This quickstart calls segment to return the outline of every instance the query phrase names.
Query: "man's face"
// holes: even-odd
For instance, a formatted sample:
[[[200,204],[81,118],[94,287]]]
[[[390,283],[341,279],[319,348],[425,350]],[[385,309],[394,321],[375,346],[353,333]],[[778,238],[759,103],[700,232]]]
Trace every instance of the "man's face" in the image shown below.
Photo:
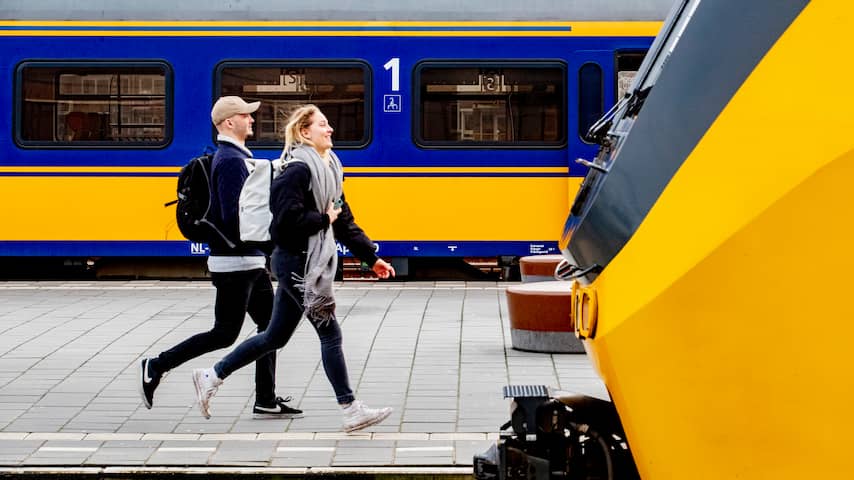
[[[254,133],[252,127],[254,120],[251,114],[237,114],[225,120],[226,124],[230,129],[238,140],[244,141]]]

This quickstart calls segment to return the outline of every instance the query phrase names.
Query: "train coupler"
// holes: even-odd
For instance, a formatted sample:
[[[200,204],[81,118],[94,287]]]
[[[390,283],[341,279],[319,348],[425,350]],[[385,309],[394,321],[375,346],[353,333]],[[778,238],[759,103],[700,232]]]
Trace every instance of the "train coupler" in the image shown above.
[[[479,480],[508,480],[587,479],[592,478],[615,479],[637,479],[639,476],[615,408],[611,402],[581,395],[572,395],[552,390],[542,385],[516,385],[503,387],[504,397],[511,398],[511,419],[501,427],[498,440],[486,451],[473,457],[474,477]]]

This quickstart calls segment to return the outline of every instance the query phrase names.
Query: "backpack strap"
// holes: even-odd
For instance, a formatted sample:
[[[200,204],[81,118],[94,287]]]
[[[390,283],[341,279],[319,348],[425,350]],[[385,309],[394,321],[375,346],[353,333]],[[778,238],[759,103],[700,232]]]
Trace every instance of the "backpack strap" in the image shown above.
[[[294,158],[289,155],[284,155],[277,159],[272,161],[273,173],[274,178],[280,175],[290,165],[296,163],[306,163],[302,160]]]

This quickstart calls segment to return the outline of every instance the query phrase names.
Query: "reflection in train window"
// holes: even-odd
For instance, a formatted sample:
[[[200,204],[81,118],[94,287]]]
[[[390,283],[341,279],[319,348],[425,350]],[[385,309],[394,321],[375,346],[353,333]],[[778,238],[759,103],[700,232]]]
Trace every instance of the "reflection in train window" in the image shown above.
[[[261,105],[255,116],[254,137],[247,143],[252,146],[281,146],[284,138],[284,126],[291,111],[298,106],[311,103],[317,105],[323,112],[335,130],[335,146],[364,146],[368,140],[367,128],[369,111],[366,100],[369,87],[369,70],[365,64],[357,62],[298,63],[282,62],[227,62],[218,66],[219,95],[238,95],[248,102],[261,101]]]
[[[476,145],[507,146],[547,146],[558,147],[565,142],[566,94],[566,69],[564,64],[556,62],[480,62],[454,63],[424,62],[416,68],[416,126],[418,143],[428,146],[465,147]]]
[[[171,131],[167,101],[170,72],[166,64],[150,62],[119,63],[111,62],[86,63],[26,62],[17,69],[17,101],[19,106],[16,123],[18,141],[29,146],[113,146],[119,144],[123,146],[161,146],[168,142]]]
[[[617,103],[627,93],[632,81],[633,81],[644,58],[646,52],[632,51],[619,51],[616,55],[617,98],[616,96]]]

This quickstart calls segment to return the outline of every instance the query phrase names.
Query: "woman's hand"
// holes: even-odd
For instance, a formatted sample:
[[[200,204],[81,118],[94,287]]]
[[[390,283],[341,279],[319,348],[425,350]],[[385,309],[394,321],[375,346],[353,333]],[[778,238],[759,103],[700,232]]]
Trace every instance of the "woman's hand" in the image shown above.
[[[330,203],[325,213],[329,216],[330,225],[335,222],[335,221],[342,210],[340,207],[336,207],[334,202],[330,202]]]
[[[393,267],[388,263],[382,259],[378,259],[372,267],[372,271],[381,279],[386,279],[395,276],[395,271]]]

